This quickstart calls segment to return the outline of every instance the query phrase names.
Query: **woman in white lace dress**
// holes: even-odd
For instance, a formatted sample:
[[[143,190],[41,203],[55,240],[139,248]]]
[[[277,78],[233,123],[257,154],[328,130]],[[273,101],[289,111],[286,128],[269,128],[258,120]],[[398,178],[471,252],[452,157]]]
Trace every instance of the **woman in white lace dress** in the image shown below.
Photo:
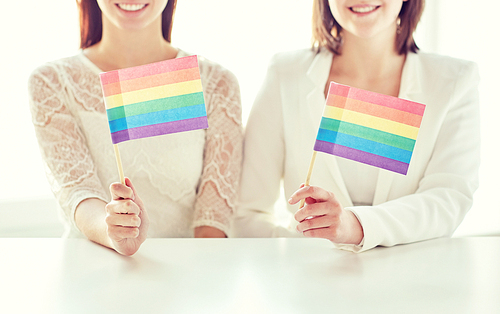
[[[241,103],[238,83],[232,72],[199,56],[199,63],[209,124],[208,129],[173,134],[121,143],[120,149],[127,185],[116,183],[118,175],[99,78],[100,72],[141,65],[189,55],[169,43],[176,0],[143,1],[139,4],[119,3],[103,0],[79,0],[82,51],[78,55],[45,64],[34,71],[29,79],[30,104],[36,133],[52,189],[59,202],[67,228],[67,236],[83,236],[126,255],[134,254],[147,237],[225,237],[228,233],[235,202],[242,152]]]

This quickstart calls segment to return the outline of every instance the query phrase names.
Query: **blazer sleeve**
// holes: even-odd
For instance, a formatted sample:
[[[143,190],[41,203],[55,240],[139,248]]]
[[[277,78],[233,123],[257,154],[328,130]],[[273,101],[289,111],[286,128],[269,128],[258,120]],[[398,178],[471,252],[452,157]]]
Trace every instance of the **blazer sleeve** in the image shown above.
[[[279,197],[285,154],[282,105],[280,92],[279,75],[273,58],[270,63],[265,80],[256,98],[249,116],[245,132],[244,143],[244,154],[239,196],[239,202],[233,225],[233,236],[240,237],[272,237],[278,235],[280,227],[276,225],[274,214],[274,204]]]
[[[478,173],[480,158],[479,94],[478,89],[479,78],[477,66],[473,63],[462,63],[461,68],[455,80],[455,85],[441,125],[434,125],[438,133],[432,153],[422,178],[415,193],[405,196],[374,206],[363,206],[350,208],[356,215],[364,228],[364,244],[360,246],[339,245],[341,248],[358,252],[370,249],[378,245],[387,246],[418,241],[452,235],[472,205],[474,193],[478,187]],[[418,139],[425,142],[425,138]]]

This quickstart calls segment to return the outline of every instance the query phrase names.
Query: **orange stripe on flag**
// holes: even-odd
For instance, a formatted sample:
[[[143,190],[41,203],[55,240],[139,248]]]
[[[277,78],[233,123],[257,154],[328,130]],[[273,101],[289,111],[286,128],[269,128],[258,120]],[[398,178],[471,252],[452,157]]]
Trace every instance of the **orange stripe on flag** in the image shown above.
[[[200,75],[198,66],[193,68],[185,69],[177,71],[167,72],[150,76],[143,77],[130,80],[112,83],[103,86],[103,92],[105,97],[138,90],[172,84],[182,82],[200,79]]]
[[[383,106],[354,99],[344,97],[332,94],[330,94],[325,105],[340,108],[365,114],[389,120],[397,122],[416,127],[420,127],[422,116],[420,115]]]

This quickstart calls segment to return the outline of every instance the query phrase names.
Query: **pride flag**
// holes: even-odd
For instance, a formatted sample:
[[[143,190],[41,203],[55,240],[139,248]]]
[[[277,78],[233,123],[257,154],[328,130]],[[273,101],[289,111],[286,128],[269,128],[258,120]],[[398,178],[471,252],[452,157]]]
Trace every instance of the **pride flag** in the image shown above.
[[[331,82],[329,88],[324,111],[314,148],[314,150],[353,160],[406,175],[426,105],[414,102],[338,84]]]
[[[124,141],[172,133],[208,128],[208,123],[197,56],[188,56],[145,65],[101,73],[100,77],[113,145]]]

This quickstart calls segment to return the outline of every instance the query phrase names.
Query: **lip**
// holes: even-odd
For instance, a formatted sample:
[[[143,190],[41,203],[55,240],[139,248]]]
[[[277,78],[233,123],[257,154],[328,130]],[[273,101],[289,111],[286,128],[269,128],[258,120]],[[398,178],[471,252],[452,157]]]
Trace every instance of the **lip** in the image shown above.
[[[144,3],[124,2],[116,2],[118,3],[114,3],[116,7],[121,13],[122,14],[131,17],[137,16],[139,15],[147,9],[149,5],[149,3]],[[126,10],[121,8],[120,5],[144,5],[144,7],[138,10],[132,11]]]
[[[348,10],[352,13],[359,16],[365,16],[373,13],[377,11],[381,6],[379,5],[363,4],[361,5],[356,5],[348,7]]]

